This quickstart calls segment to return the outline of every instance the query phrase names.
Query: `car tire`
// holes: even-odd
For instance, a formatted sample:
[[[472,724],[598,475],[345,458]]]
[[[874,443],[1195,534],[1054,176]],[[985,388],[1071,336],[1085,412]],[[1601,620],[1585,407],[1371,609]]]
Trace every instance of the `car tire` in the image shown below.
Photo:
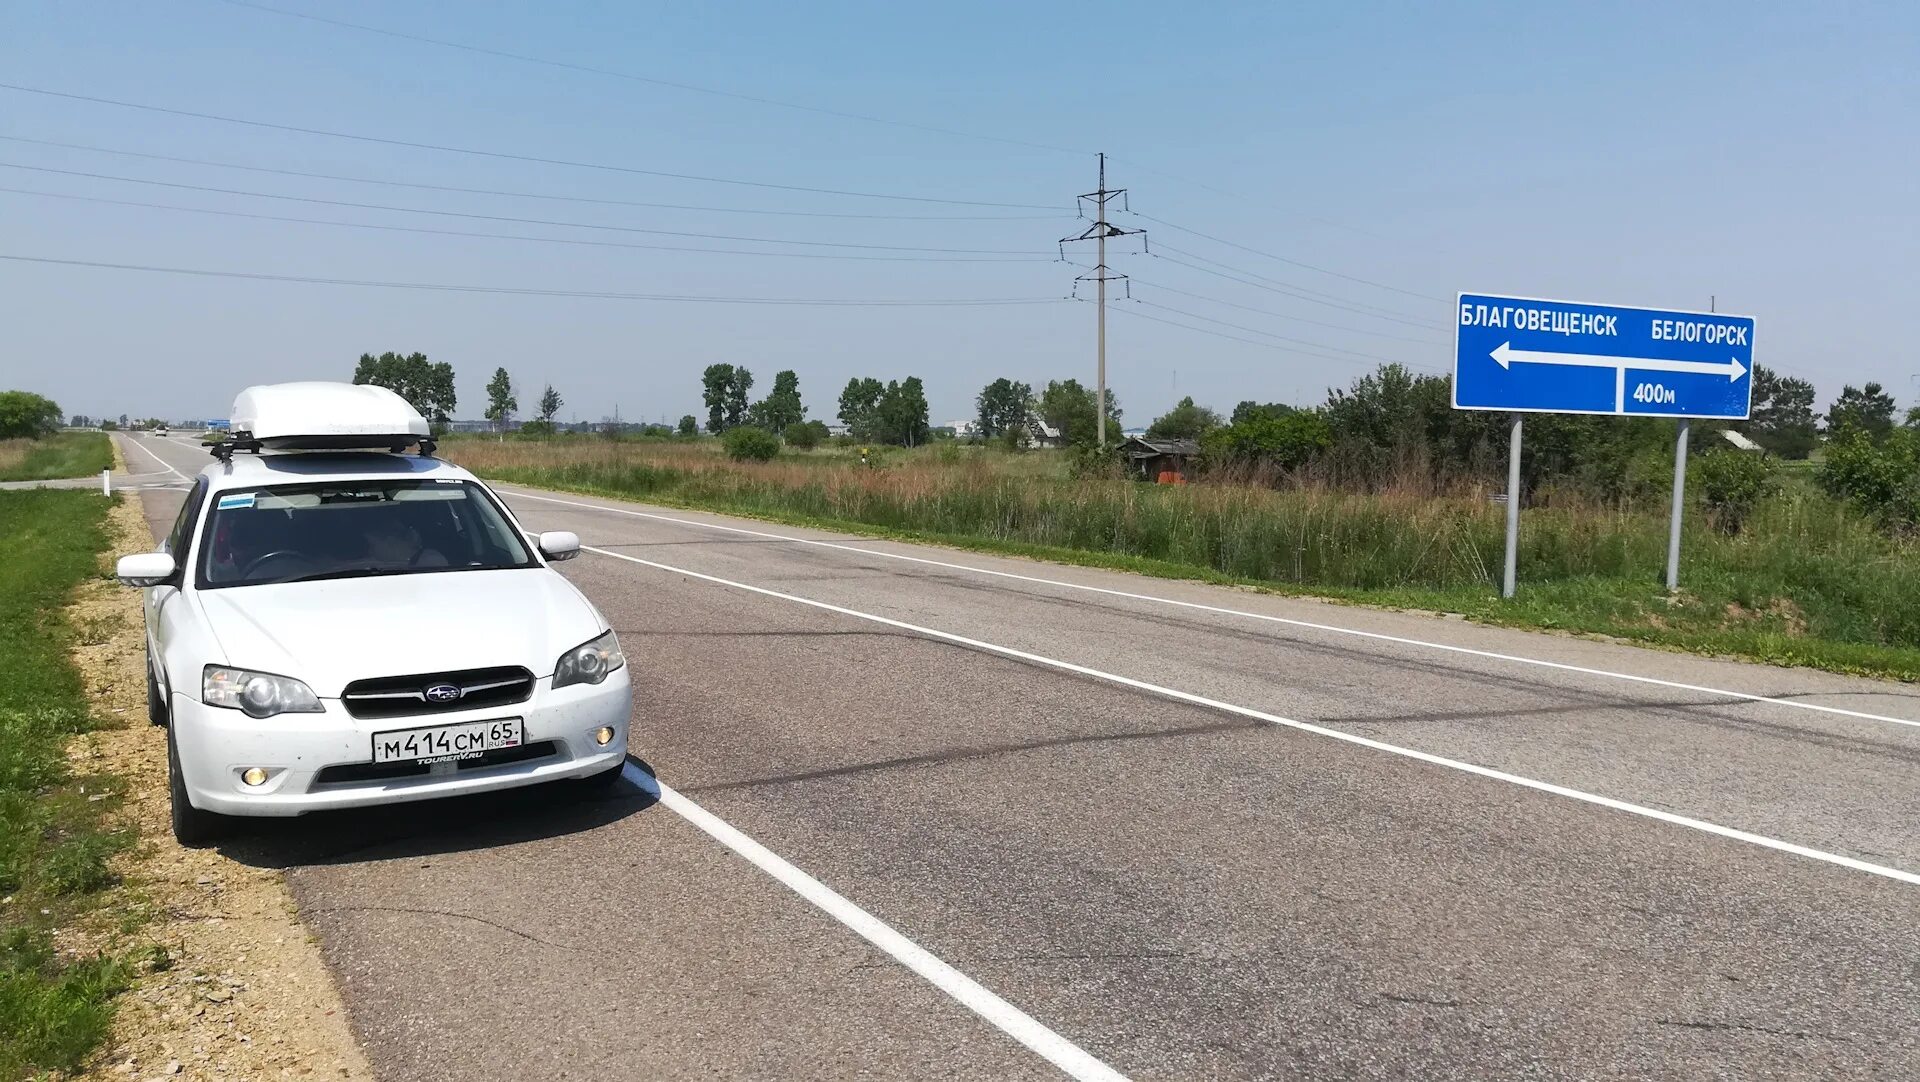
[[[172,833],[181,845],[191,848],[203,847],[217,840],[225,834],[230,826],[228,817],[195,808],[191,805],[184,783],[173,733],[169,727],[167,741],[170,808]]]
[[[576,780],[575,784],[583,794],[598,794],[610,791],[617,786],[623,774],[625,764],[624,759],[621,763],[608,770]]]
[[[170,719],[168,706],[158,686],[150,658],[146,669],[147,711],[150,722],[155,726],[167,727]]]

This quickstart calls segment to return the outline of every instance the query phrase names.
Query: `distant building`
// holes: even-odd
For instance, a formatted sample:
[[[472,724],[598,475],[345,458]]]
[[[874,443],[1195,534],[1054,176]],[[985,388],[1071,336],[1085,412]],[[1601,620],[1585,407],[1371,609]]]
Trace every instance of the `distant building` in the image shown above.
[[[1730,429],[1720,431],[1722,436],[1727,442],[1742,450],[1753,451],[1763,450],[1760,445],[1746,436]]]
[[[1200,452],[1198,441],[1188,439],[1149,439],[1142,435],[1130,437],[1118,448],[1132,474],[1140,479],[1159,483],[1182,484],[1189,480],[1193,464]]]
[[[1059,448],[1066,446],[1066,440],[1061,430],[1046,423],[1038,413],[1029,413],[1027,420],[1028,432],[1028,440],[1033,446],[1049,448]]]

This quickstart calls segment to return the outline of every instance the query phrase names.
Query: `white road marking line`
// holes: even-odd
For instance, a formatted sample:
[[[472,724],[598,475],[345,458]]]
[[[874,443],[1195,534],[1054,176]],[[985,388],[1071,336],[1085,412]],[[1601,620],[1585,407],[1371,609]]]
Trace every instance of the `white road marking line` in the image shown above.
[[[860,619],[1216,710],[1281,726],[1437,766],[1530,789],[1918,886],[1920,874],[1877,864],[1632,803],[1368,738],[1045,656],[812,599],[731,580],[584,544],[582,550],[675,574]]]
[[[688,822],[787,887],[916,974],[1072,1077],[1087,1082],[1126,1082],[1125,1076],[932,954],[884,922],[629,761],[622,775]]]
[[[157,462],[167,471],[184,481],[191,480],[163,459],[149,448],[145,446],[141,440],[129,437],[128,442],[137,447]]]
[[[1819,704],[1686,683],[1349,628],[1315,622],[947,562],[837,543],[715,524],[597,504],[555,498],[514,491],[504,495],[651,519],[694,527],[779,540],[990,576],[1303,628],[1514,663],[1855,718],[1920,728],[1920,721]]]

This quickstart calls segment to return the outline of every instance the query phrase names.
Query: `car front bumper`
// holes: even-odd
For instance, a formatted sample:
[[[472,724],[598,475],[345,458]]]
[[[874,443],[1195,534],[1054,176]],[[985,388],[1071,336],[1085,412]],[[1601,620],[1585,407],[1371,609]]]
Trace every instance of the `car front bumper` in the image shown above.
[[[234,709],[211,707],[176,692],[171,698],[171,727],[185,787],[194,808],[236,816],[293,816],[316,810],[351,808],[483,792],[570,778],[583,778],[618,768],[626,756],[632,697],[628,667],[621,667],[597,685],[574,685],[555,690],[548,676],[539,679],[528,701],[499,707],[375,719],[351,717],[338,699],[322,699],[322,713],[291,713],[258,720]],[[397,774],[371,764],[374,733],[516,717],[523,719],[523,750],[540,754],[509,762],[470,761],[435,764],[418,773]],[[241,775],[257,766],[269,775],[258,787],[246,784]],[[612,741],[598,745],[593,733],[604,726],[615,730]]]

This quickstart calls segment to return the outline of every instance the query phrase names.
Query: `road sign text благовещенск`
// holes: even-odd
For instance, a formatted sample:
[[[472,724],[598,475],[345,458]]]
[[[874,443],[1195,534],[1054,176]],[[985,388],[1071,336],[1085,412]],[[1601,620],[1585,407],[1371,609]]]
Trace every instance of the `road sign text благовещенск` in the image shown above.
[[[1461,293],[1457,304],[1454,406],[1461,409],[1735,419],[1746,419],[1750,409],[1754,319],[1736,315],[1661,310]]]

